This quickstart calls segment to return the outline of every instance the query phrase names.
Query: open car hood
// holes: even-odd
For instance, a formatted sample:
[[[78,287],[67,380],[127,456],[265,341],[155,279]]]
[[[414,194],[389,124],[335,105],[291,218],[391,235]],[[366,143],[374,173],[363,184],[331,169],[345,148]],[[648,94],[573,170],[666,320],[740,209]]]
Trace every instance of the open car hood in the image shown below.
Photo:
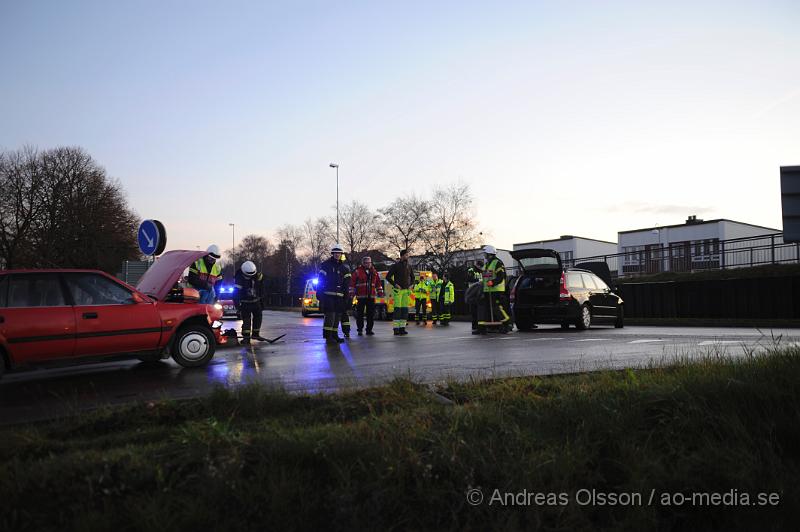
[[[185,269],[190,266],[197,260],[206,255],[207,251],[174,250],[166,253],[157,259],[155,263],[142,277],[137,285],[137,290],[158,300],[163,301],[171,289],[180,279]]]
[[[522,265],[524,270],[529,270],[556,269],[561,270],[563,266],[559,253],[553,249],[536,248],[531,249],[517,250],[510,252],[511,256]]]

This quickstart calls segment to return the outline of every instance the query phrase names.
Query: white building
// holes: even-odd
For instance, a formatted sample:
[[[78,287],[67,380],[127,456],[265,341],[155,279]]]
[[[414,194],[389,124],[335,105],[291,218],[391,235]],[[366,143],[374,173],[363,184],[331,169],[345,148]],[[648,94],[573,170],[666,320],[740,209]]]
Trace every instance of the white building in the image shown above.
[[[561,257],[563,263],[570,265],[575,261],[584,258],[618,254],[618,248],[617,243],[570,235],[564,235],[559,238],[555,239],[515,244],[513,246],[514,251],[521,250],[538,248],[551,249],[557,251]]]
[[[456,252],[450,266],[457,267],[463,266],[467,267],[475,264],[477,260],[484,260],[483,247]],[[507,275],[517,275],[517,265],[511,255],[509,250],[497,249],[497,256],[503,263],[506,269]],[[424,255],[410,257],[409,261],[416,270],[421,263],[425,269],[424,262],[425,256]]]
[[[622,268],[619,275],[632,275],[665,271],[685,271],[755,265],[775,261],[775,252],[797,252],[783,245],[782,235],[779,230],[725,219],[718,219],[706,221],[690,215],[684,224],[639,229],[619,232],[618,237]],[[784,261],[787,257],[779,257],[778,262]],[[609,263],[609,267],[613,270],[615,265]],[[761,258],[760,254],[772,254]],[[739,243],[734,239],[742,239]]]

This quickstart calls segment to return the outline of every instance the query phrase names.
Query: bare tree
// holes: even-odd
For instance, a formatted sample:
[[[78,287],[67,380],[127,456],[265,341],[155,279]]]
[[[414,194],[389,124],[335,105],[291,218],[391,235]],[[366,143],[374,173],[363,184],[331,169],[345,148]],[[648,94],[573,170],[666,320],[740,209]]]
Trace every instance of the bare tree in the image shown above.
[[[249,260],[255,264],[259,272],[264,272],[266,268],[271,255],[274,253],[275,249],[272,243],[265,237],[253,234],[249,234],[242,238],[241,242],[235,248],[227,250],[226,253],[231,259],[235,257],[239,258],[239,263]],[[232,261],[223,267],[230,268],[232,272],[233,263]],[[235,275],[234,271],[231,275]]]
[[[291,294],[291,282],[292,276],[299,263],[297,253],[304,239],[304,233],[302,228],[291,224],[287,224],[278,229],[277,235],[280,242],[277,257],[278,261],[283,263],[285,267],[286,277],[286,293]]]
[[[473,198],[468,184],[456,183],[443,188],[435,188],[430,205],[430,224],[422,236],[427,250],[430,254],[430,261],[436,270],[443,272],[449,268],[456,253],[476,246],[479,238]]]
[[[348,253],[348,257],[374,248],[381,241],[377,227],[377,215],[370,210],[368,206],[355,200],[354,200],[342,208],[340,220],[342,243]]]
[[[45,206],[41,194],[44,184],[44,180],[39,168],[37,151],[30,146],[16,152],[0,153],[0,267],[10,269],[28,261],[23,255],[30,250],[31,228]]]
[[[20,174],[12,171],[9,188],[12,200],[2,199],[2,233],[4,262],[13,262],[15,266],[48,267],[98,268],[114,274],[122,261],[137,257],[136,234],[138,218],[128,205],[121,184],[108,178],[105,170],[100,166],[81,148],[58,148],[37,153],[29,149],[21,154],[6,156],[6,167],[12,168],[21,160],[27,168]],[[19,253],[20,244],[26,249],[23,261]],[[7,197],[7,191],[4,185],[0,196]]]
[[[381,239],[385,244],[386,248],[398,253],[404,249],[408,249],[413,254],[418,251],[423,241],[423,235],[430,225],[431,203],[412,194],[395,200],[387,206],[377,210],[380,214],[379,229]]]
[[[307,259],[310,266],[316,271],[329,250],[330,246],[333,242],[332,228],[333,224],[330,218],[320,217],[315,220],[307,219],[302,227],[304,247],[307,253]]]

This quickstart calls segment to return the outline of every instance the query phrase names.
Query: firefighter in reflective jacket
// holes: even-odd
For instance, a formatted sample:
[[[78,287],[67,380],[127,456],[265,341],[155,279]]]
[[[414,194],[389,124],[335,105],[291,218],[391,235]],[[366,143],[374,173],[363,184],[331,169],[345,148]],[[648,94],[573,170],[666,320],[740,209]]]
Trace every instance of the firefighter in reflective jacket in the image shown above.
[[[251,337],[256,340],[263,341],[267,340],[259,334],[262,321],[262,298],[264,293],[263,284],[263,274],[257,271],[255,264],[251,261],[245,261],[235,275],[235,286],[234,301],[242,316],[242,345],[249,345]]]
[[[440,320],[440,315],[441,311],[440,306],[440,298],[442,286],[442,280],[438,279],[438,274],[434,272],[430,281],[429,282],[431,307],[431,317],[433,325],[436,325]]]
[[[319,282],[317,293],[322,312],[324,313],[323,336],[328,343],[338,344],[345,341],[338,334],[339,323],[345,306],[345,296],[348,291],[348,287],[345,283],[345,276],[348,272],[346,267],[341,260],[343,249],[340,244],[335,244],[331,249],[331,257],[320,265]]]
[[[212,244],[207,249],[207,255],[199,259],[189,268],[189,272],[187,280],[190,286],[198,290],[200,295],[199,303],[204,304],[211,304],[215,302],[216,296],[214,286],[218,280],[223,276],[218,261],[221,257],[220,250],[216,244]]]
[[[454,302],[454,284],[450,281],[448,273],[444,273],[441,282],[440,280],[439,300],[440,320],[442,325],[447,326],[452,318],[452,306]]]
[[[421,322],[425,326],[427,323],[427,304],[430,297],[429,285],[424,276],[421,273],[419,279],[414,287],[415,301],[415,321],[418,326]]]
[[[483,250],[486,256],[486,266],[483,272],[484,313],[478,320],[478,329],[481,334],[485,334],[488,326],[499,326],[502,332],[508,332],[510,328],[510,317],[506,310],[508,306],[505,300],[505,280],[506,276],[503,262],[496,255],[496,249],[490,245],[486,245]]]

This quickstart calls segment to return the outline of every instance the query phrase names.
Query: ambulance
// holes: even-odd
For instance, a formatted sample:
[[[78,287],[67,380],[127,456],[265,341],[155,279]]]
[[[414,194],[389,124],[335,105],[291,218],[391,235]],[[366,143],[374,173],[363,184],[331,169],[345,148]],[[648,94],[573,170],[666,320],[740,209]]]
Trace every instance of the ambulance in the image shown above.
[[[305,286],[303,295],[301,299],[301,315],[306,318],[312,314],[320,314],[320,307],[317,295],[317,286],[319,282],[318,278],[307,279]]]

